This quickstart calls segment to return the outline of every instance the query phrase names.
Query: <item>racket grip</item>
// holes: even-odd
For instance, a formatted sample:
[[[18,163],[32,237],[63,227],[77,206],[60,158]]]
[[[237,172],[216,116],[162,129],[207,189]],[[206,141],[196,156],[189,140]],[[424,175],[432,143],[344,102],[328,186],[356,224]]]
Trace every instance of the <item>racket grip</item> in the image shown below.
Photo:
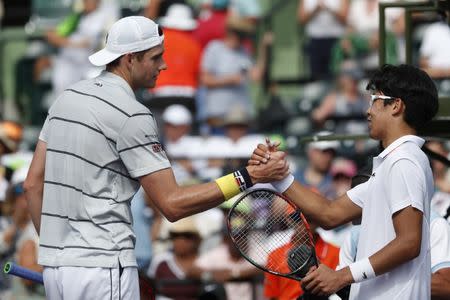
[[[12,262],[7,262],[4,266],[4,273],[17,276],[25,279],[33,281],[37,283],[43,284],[43,277],[41,273],[30,270],[20,266]]]

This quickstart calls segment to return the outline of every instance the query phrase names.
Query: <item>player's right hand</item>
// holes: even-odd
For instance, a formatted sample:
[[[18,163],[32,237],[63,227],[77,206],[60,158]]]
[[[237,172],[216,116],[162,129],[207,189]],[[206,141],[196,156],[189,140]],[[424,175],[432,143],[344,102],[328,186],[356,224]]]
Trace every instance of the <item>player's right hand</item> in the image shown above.
[[[272,152],[268,160],[264,157],[266,161],[265,163],[253,164],[248,164],[247,169],[252,180],[253,184],[271,182],[281,180],[285,178],[289,173],[289,165],[286,159],[286,153],[280,151]]]
[[[267,163],[270,158],[271,153],[276,152],[280,143],[279,141],[275,142],[271,142],[269,138],[266,138],[266,144],[259,144],[252,154],[252,155],[248,162],[248,165],[258,165],[262,163],[264,164]]]

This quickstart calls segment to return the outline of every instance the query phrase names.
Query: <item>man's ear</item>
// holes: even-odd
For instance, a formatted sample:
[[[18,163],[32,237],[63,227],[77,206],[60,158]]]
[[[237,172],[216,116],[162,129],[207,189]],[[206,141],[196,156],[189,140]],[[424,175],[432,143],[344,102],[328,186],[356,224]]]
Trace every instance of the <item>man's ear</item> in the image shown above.
[[[396,115],[403,114],[406,108],[405,104],[400,98],[396,98],[398,99],[395,99],[391,106],[392,108],[392,115]]]

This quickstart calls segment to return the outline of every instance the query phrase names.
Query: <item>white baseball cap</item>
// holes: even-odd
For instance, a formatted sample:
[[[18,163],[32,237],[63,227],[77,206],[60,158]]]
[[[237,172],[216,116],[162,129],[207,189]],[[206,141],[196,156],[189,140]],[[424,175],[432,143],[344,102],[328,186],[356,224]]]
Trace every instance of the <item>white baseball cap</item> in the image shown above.
[[[173,125],[190,125],[192,122],[192,115],[190,111],[184,106],[180,104],[174,104],[169,106],[164,110],[164,111],[162,115],[164,122],[169,123]]]
[[[169,7],[166,16],[161,17],[158,21],[164,28],[168,28],[186,31],[194,30],[197,26],[197,21],[193,18],[192,13],[190,7],[184,4],[174,4]]]
[[[107,34],[105,47],[101,50],[89,56],[89,59],[92,64],[96,66],[103,66],[128,53],[140,52],[154,47],[163,43],[164,37],[163,33],[159,26],[155,22],[148,18],[141,16],[129,16],[121,19],[114,23]]]

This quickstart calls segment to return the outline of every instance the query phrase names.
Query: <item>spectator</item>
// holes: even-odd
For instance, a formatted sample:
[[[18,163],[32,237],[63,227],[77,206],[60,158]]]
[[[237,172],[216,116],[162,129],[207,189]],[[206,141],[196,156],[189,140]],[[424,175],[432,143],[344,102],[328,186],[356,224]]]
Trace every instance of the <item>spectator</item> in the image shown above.
[[[199,231],[193,217],[188,217],[171,224],[169,231],[170,240],[172,241],[173,251],[167,251],[156,255],[153,259],[147,273],[150,278],[162,281],[166,280],[157,290],[158,295],[175,299],[195,299],[199,296],[201,287],[199,283],[185,284],[186,283],[177,284],[175,280],[186,280],[188,272],[193,266],[198,256],[198,250],[200,245],[201,239]]]
[[[343,158],[336,158],[331,165],[330,172],[333,178],[333,182],[334,188],[336,192],[336,196],[338,197],[346,193],[351,187],[351,181],[352,177],[356,175],[357,171],[357,167],[355,163],[351,160]]]
[[[262,12],[261,1],[257,0],[230,0],[230,8],[231,14],[247,19],[255,23],[257,22],[262,15]]]
[[[450,222],[450,173],[448,167],[442,162],[438,160],[431,158],[431,164],[433,172],[434,181],[435,187],[435,192],[431,201],[431,205],[434,210]],[[444,143],[437,140],[431,140],[426,143],[427,148],[435,153],[440,155],[445,158],[449,159],[449,152],[446,148]]]
[[[26,177],[28,170],[28,166],[25,166],[15,171],[13,174],[4,205],[2,206],[3,210],[2,215],[9,216],[7,221],[8,226],[1,228],[0,237],[0,252],[2,264],[9,260],[14,261],[19,265],[37,272],[42,272],[42,268],[37,262],[38,240],[38,236],[31,221],[30,215],[27,210],[27,204],[23,188],[23,183]],[[3,294],[5,285],[11,284],[10,288],[12,299],[19,300],[43,300],[45,297],[43,286],[27,280],[16,278],[2,278],[2,291],[0,291],[1,299],[9,299]]]
[[[348,27],[345,36],[339,43],[333,52],[333,69],[338,71],[342,61],[349,59],[357,60],[364,70],[374,70],[378,65],[378,49],[379,41],[378,37],[379,21],[379,12],[378,7],[380,0],[353,0],[350,5],[348,20]],[[386,26],[387,30],[386,49],[386,61],[389,63],[396,63],[398,59],[397,54],[397,43],[394,36],[391,31],[399,15],[396,9],[387,10],[387,22]]]
[[[265,273],[264,290],[264,294],[267,298],[272,299],[283,300],[298,299],[303,293],[301,286],[301,282],[291,279],[267,273]],[[324,241],[316,231],[317,226],[313,222],[309,222],[313,236],[316,254],[319,263],[324,264],[331,268],[335,268],[338,264],[339,260],[339,248],[336,247]],[[287,260],[289,255],[289,251],[295,247],[291,242],[288,243],[272,251],[269,255],[267,264],[282,264],[281,268],[285,269],[285,273],[289,273],[290,271]],[[289,214],[296,215],[295,210]],[[280,258],[285,258],[284,260],[280,261]]]
[[[365,118],[368,102],[359,90],[358,86],[359,80],[362,78],[363,72],[356,67],[352,66],[346,66],[341,69],[336,81],[336,88],[328,94],[317,108],[312,111],[312,118],[315,123],[322,127],[326,120],[332,117],[348,117],[350,120],[346,119],[342,122],[338,122],[335,131],[338,133],[361,133],[361,131],[365,132],[367,127],[365,122]],[[351,120],[353,117],[357,120]]]
[[[147,5],[144,10],[144,16],[145,16],[153,20],[155,20],[159,18],[160,17],[167,15],[167,13],[171,5],[176,4],[182,4],[186,5],[188,3],[184,0],[149,0]]]
[[[196,172],[196,165],[192,163],[188,150],[199,145],[199,140],[195,137],[191,136],[192,124],[192,114],[186,107],[180,104],[174,104],[167,107],[162,114],[163,125],[162,142],[171,161],[175,176],[178,183],[182,185],[195,182]]]
[[[52,61],[53,68],[51,81],[54,93],[58,95],[66,88],[70,85],[82,79],[87,77],[88,72],[93,69],[87,57],[94,52],[100,46],[102,34],[111,21],[110,16],[103,12],[103,10],[99,9],[101,0],[83,0],[83,11],[79,13],[74,13],[68,17],[54,29],[51,30],[46,33],[46,39],[51,45],[56,47],[59,51]],[[41,64],[37,61],[37,65]]]
[[[233,280],[246,279],[250,279],[256,275],[261,273],[261,271],[252,265],[243,258],[226,231],[226,225],[223,228],[223,240],[221,244],[214,248],[202,254],[195,263],[197,268],[192,270],[192,276],[196,278],[200,277],[204,280],[212,280],[224,284],[228,300],[251,300],[253,294],[251,284],[244,282],[227,282]],[[227,204],[224,205],[226,211]]]
[[[337,150],[339,146],[339,142],[335,141],[319,141],[317,142],[312,142],[307,145],[307,166],[297,171],[294,176],[298,181],[306,186],[317,190],[322,195],[323,195],[329,199],[334,199],[335,195],[335,190],[334,190],[332,177],[330,172],[330,168]],[[316,134],[322,136],[332,134],[329,132],[324,131]]]
[[[211,3],[207,2],[203,4],[202,9],[200,12],[198,20],[198,27],[193,31],[194,36],[200,43],[202,49],[211,41],[217,39],[224,39],[226,32],[226,21],[228,13],[229,0],[212,0]]]
[[[193,37],[192,32],[197,26],[197,21],[193,18],[191,9],[187,5],[179,4],[173,4],[168,9],[167,14],[159,19],[159,23],[164,29],[164,33],[165,37],[164,42],[165,51],[163,55],[164,59],[168,65],[168,69],[160,74],[155,87],[151,91],[152,95],[148,103],[153,114],[161,114],[163,109],[171,104],[177,103],[182,104],[189,108],[192,113],[195,113],[195,96],[198,85],[200,67],[201,49],[200,45],[197,40]],[[180,45],[183,45],[183,50],[178,49]]]
[[[232,16],[227,19],[227,27],[226,36],[221,40],[212,41],[206,48],[203,54],[201,66],[201,82],[206,88],[205,104],[206,106],[206,121],[213,129],[221,126],[223,118],[229,109],[237,105],[243,106],[247,114],[253,114],[253,108],[251,102],[249,87],[249,80],[257,81],[261,79],[265,66],[266,53],[265,48],[266,44],[271,42],[270,36],[266,35],[260,48],[260,53],[258,56],[258,62],[254,65],[249,54],[244,50],[243,43],[255,30],[254,26],[250,21]]]
[[[133,217],[133,228],[136,236],[135,251],[138,268],[139,271],[145,273],[149,267],[153,254],[153,247],[152,243],[156,236],[156,232],[161,221],[161,216],[158,210],[152,206],[152,202],[148,200],[144,190],[140,188],[131,201],[131,210]]]
[[[307,49],[307,53],[309,57],[310,67],[310,74],[313,79],[328,79],[331,74],[330,66],[331,50],[336,42],[344,35],[349,7],[349,0],[299,0],[297,16],[301,25],[305,26],[306,35],[309,39]]]
[[[441,20],[428,26],[424,33],[424,37],[420,49],[420,65],[432,78],[441,79],[450,77],[450,58],[448,54],[450,51],[450,28],[447,23],[446,16],[448,17],[448,12],[440,12],[440,16]]]
[[[0,157],[5,154],[12,153],[17,151],[22,140],[23,134],[23,129],[22,125],[16,122],[12,121],[2,121],[0,124]]]

